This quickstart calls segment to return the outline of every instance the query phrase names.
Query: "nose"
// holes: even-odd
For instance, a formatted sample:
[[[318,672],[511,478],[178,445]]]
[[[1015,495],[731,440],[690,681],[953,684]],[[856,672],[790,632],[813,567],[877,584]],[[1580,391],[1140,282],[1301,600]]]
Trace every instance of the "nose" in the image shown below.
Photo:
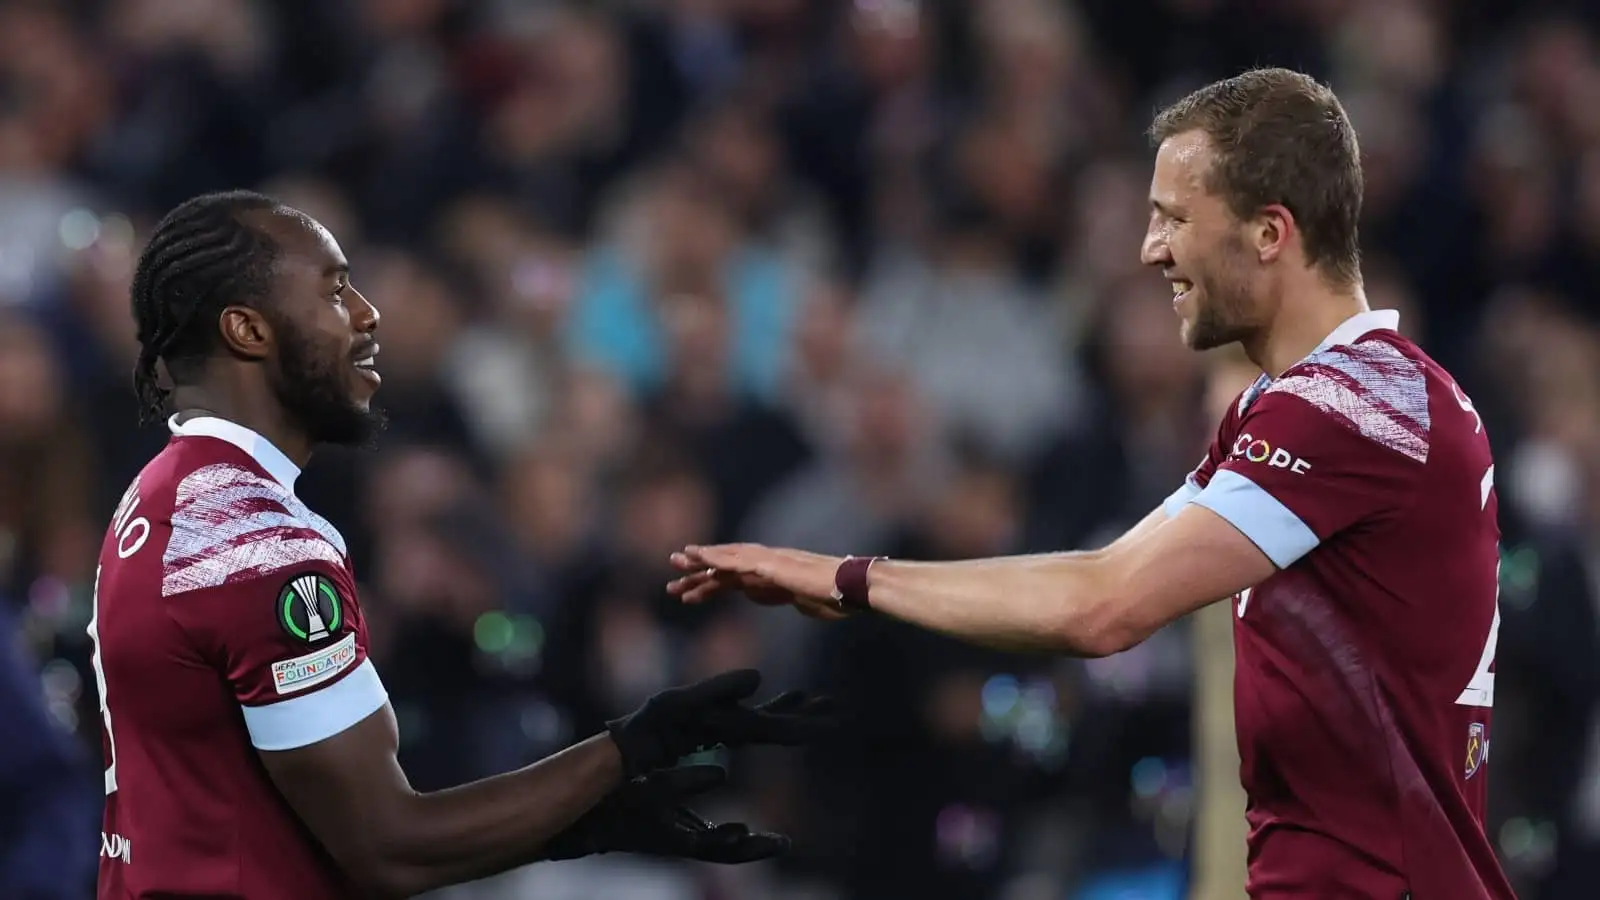
[[[1148,229],[1141,246],[1140,255],[1141,263],[1148,266],[1164,265],[1170,262],[1170,254],[1166,240],[1160,229],[1153,225]]]
[[[369,301],[365,296],[351,286],[348,290],[354,297],[354,302],[350,304],[352,325],[361,333],[370,333],[376,330],[381,320],[381,315],[376,306]]]

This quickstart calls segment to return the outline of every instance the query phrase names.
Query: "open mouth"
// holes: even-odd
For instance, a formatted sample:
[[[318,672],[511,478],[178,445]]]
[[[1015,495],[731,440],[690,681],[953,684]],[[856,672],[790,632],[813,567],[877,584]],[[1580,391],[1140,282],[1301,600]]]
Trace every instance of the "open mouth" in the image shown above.
[[[1193,291],[1194,285],[1191,281],[1179,279],[1175,279],[1170,282],[1173,292],[1173,304],[1176,306],[1186,299]]]
[[[381,377],[376,370],[375,363],[379,348],[377,344],[371,344],[366,348],[354,359],[353,364],[361,376],[375,384],[381,383]]]

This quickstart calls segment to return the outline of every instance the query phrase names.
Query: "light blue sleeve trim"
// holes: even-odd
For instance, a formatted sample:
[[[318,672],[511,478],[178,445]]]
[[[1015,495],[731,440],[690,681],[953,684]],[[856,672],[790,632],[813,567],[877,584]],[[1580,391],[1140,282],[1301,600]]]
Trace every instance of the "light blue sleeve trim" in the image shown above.
[[[253,746],[260,750],[277,751],[299,748],[331,737],[356,724],[383,706],[388,699],[386,691],[370,659],[365,660],[346,676],[332,685],[302,696],[268,705],[241,707]]]
[[[1185,479],[1183,484],[1163,501],[1162,510],[1169,519],[1175,517],[1183,507],[1194,500],[1202,492],[1191,476]]]
[[[1321,541],[1301,519],[1267,491],[1245,476],[1231,470],[1219,470],[1193,501],[1224,518],[1260,548],[1280,569],[1286,568],[1318,545]]]

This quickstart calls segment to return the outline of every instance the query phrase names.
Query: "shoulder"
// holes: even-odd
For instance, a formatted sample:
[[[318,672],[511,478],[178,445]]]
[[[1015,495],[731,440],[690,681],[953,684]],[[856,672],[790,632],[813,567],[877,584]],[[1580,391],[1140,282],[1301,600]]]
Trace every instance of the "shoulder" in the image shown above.
[[[1234,401],[1226,410],[1223,417],[1224,424],[1237,423],[1261,395],[1265,391],[1271,386],[1272,381],[1268,375],[1261,374],[1238,394]]]
[[[162,559],[162,594],[167,596],[245,581],[319,562],[341,569],[347,565],[345,540],[328,521],[315,513],[283,486],[251,466],[231,461],[212,461],[192,469],[177,480],[171,521],[171,534]]]
[[[1263,392],[1263,408],[1299,400],[1321,414],[1319,418],[1363,438],[1367,442],[1425,464],[1430,442],[1429,369],[1425,359],[1403,344],[1374,334],[1352,344],[1323,348],[1289,369]]]

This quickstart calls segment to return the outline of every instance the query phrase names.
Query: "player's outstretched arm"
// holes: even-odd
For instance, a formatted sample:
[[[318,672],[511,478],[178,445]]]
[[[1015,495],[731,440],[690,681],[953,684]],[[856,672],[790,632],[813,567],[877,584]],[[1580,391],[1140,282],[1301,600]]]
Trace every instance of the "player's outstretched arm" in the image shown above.
[[[260,752],[272,780],[305,823],[352,878],[366,890],[384,896],[409,896],[440,886],[473,880],[544,858],[551,841],[576,822],[623,781],[665,768],[700,747],[759,743],[800,744],[832,724],[821,705],[789,694],[759,707],[742,703],[759,687],[759,673],[745,669],[658,694],[637,711],[609,724],[608,731],[523,769],[435,793],[414,792],[397,761],[398,731],[389,705],[328,739],[294,749]]]
[[[1105,656],[1135,645],[1166,624],[1190,612],[1262,582],[1276,570],[1273,563],[1258,546],[1225,519],[1203,507],[1191,504],[1169,520],[1155,512],[1113,545],[1097,551],[939,563],[880,561],[868,570],[872,610],[955,637],[1002,648],[1062,651],[1084,656]],[[755,545],[691,547],[673,557],[673,564],[688,574],[669,585],[669,590],[694,602],[723,586],[785,592],[804,610],[829,608],[841,558]]]

